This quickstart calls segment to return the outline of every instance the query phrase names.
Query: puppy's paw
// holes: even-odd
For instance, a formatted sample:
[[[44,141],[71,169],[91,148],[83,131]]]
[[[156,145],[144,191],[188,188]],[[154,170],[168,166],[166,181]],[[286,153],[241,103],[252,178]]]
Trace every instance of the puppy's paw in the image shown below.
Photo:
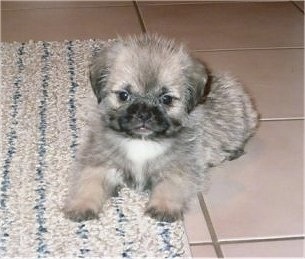
[[[98,214],[94,211],[90,209],[82,211],[70,210],[65,211],[65,216],[66,218],[71,220],[75,222],[80,222],[89,220],[98,219]]]
[[[169,198],[158,193],[156,194],[155,192],[155,194],[150,200],[146,209],[145,214],[159,221],[172,222],[179,220],[183,218],[183,207],[180,201]]]
[[[64,208],[64,213],[66,218],[76,222],[80,222],[88,220],[97,219],[98,219],[98,215],[100,209],[98,205],[91,201],[85,200],[81,201],[71,201],[73,202],[67,204]]]
[[[150,206],[146,209],[145,214],[159,221],[168,222],[174,222],[178,220],[183,219],[183,214],[182,210],[169,210],[164,208],[160,208],[155,206]]]

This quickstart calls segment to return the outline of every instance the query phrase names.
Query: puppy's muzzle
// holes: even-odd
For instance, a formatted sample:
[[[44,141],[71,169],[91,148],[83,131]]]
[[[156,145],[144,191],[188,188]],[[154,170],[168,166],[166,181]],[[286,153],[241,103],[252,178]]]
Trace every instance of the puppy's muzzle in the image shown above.
[[[149,134],[165,132],[169,127],[170,125],[165,115],[158,106],[151,105],[143,101],[139,101],[132,104],[126,109],[126,113],[119,118],[119,123],[121,130],[127,132],[131,134],[142,135],[149,135]]]
[[[156,116],[157,111],[150,107],[145,103],[144,102],[140,102],[132,105],[127,109],[127,113],[133,116],[139,120],[140,122],[145,123],[150,120],[153,116],[153,111]]]

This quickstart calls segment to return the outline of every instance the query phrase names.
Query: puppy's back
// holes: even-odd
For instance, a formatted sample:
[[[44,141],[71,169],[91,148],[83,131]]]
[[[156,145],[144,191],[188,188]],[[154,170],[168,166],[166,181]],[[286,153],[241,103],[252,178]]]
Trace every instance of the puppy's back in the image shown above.
[[[246,142],[255,132],[258,121],[258,115],[250,98],[240,83],[232,77],[228,75],[217,75],[211,77],[210,87],[210,91],[202,107],[203,114],[202,121],[204,146],[213,149],[213,153],[217,154],[211,163],[211,164],[215,165],[225,160],[231,160],[236,158],[243,154],[243,149]]]

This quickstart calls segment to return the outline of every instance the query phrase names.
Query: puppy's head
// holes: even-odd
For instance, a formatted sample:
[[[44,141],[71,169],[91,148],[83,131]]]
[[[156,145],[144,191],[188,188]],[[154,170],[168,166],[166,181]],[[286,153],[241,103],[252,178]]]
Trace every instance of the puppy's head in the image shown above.
[[[205,86],[208,79],[207,71],[201,63],[191,57],[181,45],[177,46],[172,42],[154,35],[143,35],[139,37],[131,37],[125,40],[120,39],[104,47],[93,60],[90,66],[90,78],[92,87],[104,116],[107,126],[116,131],[132,137],[150,138],[171,136],[179,131],[188,115],[203,98]]]

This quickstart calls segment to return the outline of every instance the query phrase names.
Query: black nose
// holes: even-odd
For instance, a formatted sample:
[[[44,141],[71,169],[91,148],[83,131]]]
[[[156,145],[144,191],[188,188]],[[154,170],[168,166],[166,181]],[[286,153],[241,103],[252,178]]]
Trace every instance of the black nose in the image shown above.
[[[137,117],[144,122],[148,121],[151,117],[151,115],[152,117],[151,112],[147,111],[140,111],[137,113]]]
[[[149,120],[152,116],[152,108],[148,106],[145,102],[139,102],[131,105],[128,109],[128,113],[133,116],[139,119],[143,122],[145,122]]]

